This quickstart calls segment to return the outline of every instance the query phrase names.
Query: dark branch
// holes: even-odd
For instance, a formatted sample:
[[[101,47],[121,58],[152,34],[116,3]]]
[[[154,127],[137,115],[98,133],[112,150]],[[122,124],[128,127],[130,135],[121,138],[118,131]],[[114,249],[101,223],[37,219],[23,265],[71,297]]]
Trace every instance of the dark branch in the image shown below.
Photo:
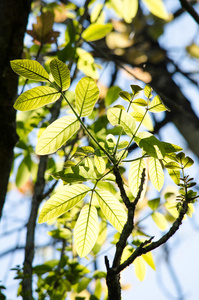
[[[182,9],[183,7],[185,11],[186,10],[199,25],[199,15],[197,13],[187,0],[179,0],[182,6]]]

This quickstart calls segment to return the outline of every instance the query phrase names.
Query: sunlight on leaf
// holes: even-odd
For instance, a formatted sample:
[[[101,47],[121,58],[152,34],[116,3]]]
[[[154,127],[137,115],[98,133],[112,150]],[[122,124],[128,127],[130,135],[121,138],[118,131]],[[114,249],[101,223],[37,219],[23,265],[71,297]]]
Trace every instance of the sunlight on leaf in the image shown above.
[[[146,275],[146,265],[145,261],[142,256],[138,256],[140,257],[137,257],[133,263],[133,264],[135,268],[135,274],[137,278],[141,281],[143,281]]]
[[[94,157],[94,163],[99,173],[102,174],[104,173],[106,168],[106,164],[103,158],[104,157],[100,157],[96,155]]]
[[[159,191],[160,191],[163,186],[164,182],[164,173],[161,164],[158,159],[151,157],[149,161],[149,175],[152,183],[155,188]]]
[[[105,24],[106,25],[96,23],[88,26],[84,31],[82,35],[82,38],[86,41],[93,41],[98,40],[103,38],[111,31],[113,27],[111,23]]]
[[[162,213],[158,212],[153,212],[152,217],[153,221],[155,222],[159,229],[163,231],[167,229],[168,225],[168,223],[165,217]]]
[[[75,226],[74,231],[74,240],[77,252],[80,257],[85,257],[92,249],[95,244],[96,241],[98,236],[99,228],[98,217],[96,207],[86,204],[81,211]]]
[[[67,90],[70,86],[70,72],[67,66],[61,61],[55,58],[50,63],[50,69],[52,74],[55,81],[61,89],[63,91]]]
[[[160,18],[167,20],[168,18],[168,14],[164,5],[163,1],[161,0],[141,0],[146,4],[147,8],[151,11],[151,13]]]
[[[56,218],[66,212],[73,207],[79,203],[86,195],[90,189],[89,187],[83,184],[74,184],[70,186],[66,185],[64,185],[57,189],[56,193],[52,196],[50,198],[45,204],[42,209],[39,216],[39,223],[42,223],[52,219]]]
[[[128,182],[129,182],[129,187],[134,197],[136,197],[140,187],[142,174],[144,167],[146,170],[146,165],[144,159],[138,159],[140,160],[132,161],[130,165],[130,166]],[[145,181],[141,195],[141,199],[139,200],[143,199],[144,196],[146,191],[147,186],[147,182]],[[147,174],[146,177],[147,179]]]

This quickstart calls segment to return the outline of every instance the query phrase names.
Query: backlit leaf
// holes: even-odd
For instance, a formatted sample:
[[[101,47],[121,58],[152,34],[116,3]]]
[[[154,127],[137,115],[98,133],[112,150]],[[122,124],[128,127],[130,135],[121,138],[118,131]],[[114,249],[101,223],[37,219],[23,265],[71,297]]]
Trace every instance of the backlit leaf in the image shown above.
[[[70,186],[66,185],[62,186],[61,187],[57,189],[56,193],[52,196],[50,198],[45,204],[42,209],[39,216],[39,223],[42,223],[52,219],[56,218],[66,212],[73,207],[79,203],[86,195],[90,189],[89,187],[83,184],[75,184]]]
[[[144,159],[140,159],[138,160],[132,161],[130,165],[129,176],[128,180],[129,184],[129,187],[134,197],[136,197],[138,193],[141,182],[142,173],[144,168],[146,169],[146,165]],[[143,190],[141,194],[141,198],[143,198],[145,194],[147,185],[146,184],[146,180],[143,187]]]
[[[119,201],[113,194],[108,191],[104,190],[99,190],[95,190],[95,194],[99,203],[101,209],[104,214],[109,221],[117,231],[121,232],[123,228],[125,223],[126,223],[127,217],[126,213],[122,205]]]
[[[177,163],[172,161],[170,162],[165,164],[165,168],[170,169],[176,170],[180,170],[181,168],[181,166]]]
[[[141,119],[137,119],[135,120],[141,122],[142,120],[142,125],[146,127],[149,131],[153,131],[154,129],[152,120],[149,113],[145,114],[145,112],[146,110],[139,106],[132,103],[133,113],[130,113],[134,116],[133,117],[135,116],[132,114],[136,113],[134,112],[139,113],[139,118]],[[141,117],[142,114],[142,119]]]
[[[153,212],[152,217],[153,221],[155,222],[159,229],[163,231],[167,229],[168,223],[165,217],[162,213],[158,212]]]
[[[131,100],[131,95],[126,91],[121,91],[119,94],[119,96],[128,102],[132,101]]]
[[[39,86],[26,91],[18,97],[14,105],[14,108],[21,111],[28,111],[36,109],[48,104],[52,103],[59,99],[61,94],[55,89],[51,87],[43,86]]]
[[[49,76],[45,69],[36,61],[27,59],[20,59],[16,60],[12,60],[11,62],[11,66],[13,70],[14,71],[19,75],[24,77],[28,79],[32,79],[38,81],[49,81]]]
[[[67,90],[70,86],[70,72],[67,66],[61,61],[55,58],[50,63],[50,69],[52,74],[55,81],[61,89],[63,91]]]
[[[125,112],[125,110],[115,107],[113,108],[109,108],[107,112],[107,116],[109,121],[113,126],[118,125],[122,126],[126,134],[132,137],[135,131],[136,127],[136,123],[132,116],[129,114]]]
[[[111,23],[105,24],[106,25],[96,23],[94,24],[92,24],[87,27],[82,34],[82,38],[87,41],[95,41],[103,38],[111,31],[113,27]]]
[[[151,157],[149,161],[149,175],[152,183],[155,188],[159,191],[160,191],[164,183],[164,175],[163,170],[161,164],[158,159]]]
[[[75,101],[76,107],[78,112],[81,117],[85,116],[89,116],[91,114],[95,104],[99,96],[99,90],[95,82],[92,78],[88,77],[83,77],[78,83],[75,90]]]
[[[68,140],[76,133],[80,126],[80,124],[76,117],[70,116],[65,116],[55,121],[45,129],[43,133],[41,135],[36,146],[36,153],[40,155],[43,155],[53,153],[57,150]]]
[[[170,111],[163,103],[160,97],[158,96],[159,95],[155,96],[153,100],[151,102],[149,106],[149,111],[152,112],[156,113],[164,111]]]
[[[148,252],[148,253],[142,255],[143,258],[147,263],[153,270],[156,270],[154,261],[152,252]]]
[[[161,0],[142,0],[146,5],[151,12],[151,13],[160,18],[167,20],[168,18],[168,14],[164,5],[163,1]]]
[[[180,171],[178,170],[171,169],[167,169],[168,172],[170,176],[174,182],[174,183],[179,184],[180,182]]]
[[[94,163],[99,173],[102,174],[104,173],[106,168],[106,164],[103,158],[104,157],[100,157],[95,155],[94,158]]]
[[[74,231],[74,240],[77,252],[80,257],[83,257],[87,255],[92,249],[95,244],[96,241],[98,236],[99,228],[98,217],[96,208],[92,206],[87,204],[88,205],[85,205],[81,211],[75,226]]]
[[[180,146],[166,142],[161,142],[164,147],[166,153],[169,153],[181,151],[182,149]]]
[[[138,8],[138,0],[133,0],[135,1],[129,0],[123,0],[122,5],[122,11],[123,17],[126,23],[131,23],[133,18],[134,18],[137,12]]]
[[[139,106],[147,106],[147,101],[141,98],[136,98],[138,99],[133,100],[133,104],[135,104]]]
[[[138,133],[134,139],[134,140],[138,145],[141,149],[143,149],[146,153],[155,158],[157,158],[162,159],[165,155],[165,151],[163,146],[162,145],[162,144],[155,136],[148,132],[142,132]]]
[[[137,278],[141,281],[143,281],[145,277],[146,273],[146,264],[142,256],[138,256],[140,257],[137,257],[133,263],[133,264],[135,268],[135,273]]]

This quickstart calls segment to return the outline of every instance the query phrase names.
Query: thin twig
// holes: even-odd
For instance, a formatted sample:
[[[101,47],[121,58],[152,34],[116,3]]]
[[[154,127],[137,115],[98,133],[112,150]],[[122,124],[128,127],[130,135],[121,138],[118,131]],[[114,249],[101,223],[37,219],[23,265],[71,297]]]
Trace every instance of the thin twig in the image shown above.
[[[187,0],[179,0],[182,6],[182,9],[183,7],[198,24],[199,24],[199,16],[198,14]]]

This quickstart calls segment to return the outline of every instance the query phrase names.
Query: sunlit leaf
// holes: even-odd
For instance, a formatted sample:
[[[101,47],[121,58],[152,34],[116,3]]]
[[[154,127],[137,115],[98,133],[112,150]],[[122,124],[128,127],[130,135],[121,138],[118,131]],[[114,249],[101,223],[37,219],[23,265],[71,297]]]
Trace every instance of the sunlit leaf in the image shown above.
[[[174,183],[179,184],[180,182],[180,171],[178,170],[171,169],[167,169],[168,172],[170,176],[174,182]]]
[[[149,200],[147,203],[149,207],[153,210],[156,210],[159,206],[160,202],[160,198],[154,198],[156,199]]]
[[[128,102],[132,101],[131,100],[131,95],[126,91],[120,91],[119,96]]]
[[[50,69],[52,74],[55,81],[61,89],[63,91],[67,90],[70,86],[70,72],[67,66],[61,61],[55,58],[50,63]]]
[[[75,90],[75,99],[76,107],[78,112],[81,117],[85,116],[89,116],[91,114],[95,104],[99,96],[99,90],[95,82],[92,78],[88,77],[83,77],[78,83]]]
[[[146,273],[146,264],[142,256],[138,256],[140,257],[137,257],[133,263],[133,264],[135,268],[135,274],[137,278],[141,281],[143,281],[145,277]]]
[[[150,99],[152,96],[152,88],[148,85],[147,84],[144,88],[144,93],[147,99]]]
[[[133,112],[132,114],[134,118],[134,113],[139,113],[139,119],[135,120],[141,122],[142,120],[142,125],[146,127],[149,131],[153,131],[154,129],[152,120],[149,113],[145,114],[145,112],[146,110],[141,107],[137,105],[132,103]],[[141,117],[142,114],[142,119]]]
[[[45,69],[36,61],[27,59],[20,59],[16,60],[12,60],[11,62],[11,66],[13,70],[14,71],[19,75],[24,77],[28,79],[32,79],[38,81],[49,81],[49,76]]]
[[[147,263],[153,270],[156,270],[155,266],[155,262],[154,261],[152,252],[148,252],[148,253],[142,255],[143,258]]]
[[[36,146],[36,153],[40,155],[43,155],[52,153],[59,149],[64,143],[68,140],[76,133],[80,126],[80,124],[76,117],[70,116],[65,116],[55,121],[45,129],[45,130],[40,137]]]
[[[87,255],[92,249],[95,244],[96,241],[98,236],[99,228],[98,218],[97,211],[95,207],[88,204],[86,205],[85,205],[81,211],[75,226],[74,231],[74,240],[77,252],[80,257],[83,257]]]
[[[101,39],[107,35],[112,29],[113,27],[111,23],[105,24],[106,25],[96,23],[94,24],[92,24],[87,27],[82,34],[82,38],[87,41],[93,41]]]
[[[151,12],[151,13],[160,18],[167,20],[168,18],[168,14],[164,5],[163,1],[161,0],[142,0],[146,5]]]
[[[136,98],[138,99],[133,100],[133,104],[135,104],[139,106],[147,106],[147,101],[141,98]]]
[[[45,204],[42,209],[40,213],[38,222],[41,223],[45,222],[52,219],[56,218],[66,212],[73,207],[79,203],[86,195],[91,189],[87,186],[83,184],[75,184],[70,186],[66,185],[63,186],[57,189],[56,193],[52,196],[50,198]]]
[[[138,160],[132,161],[130,165],[128,183],[129,181],[129,187],[134,197],[136,197],[138,193],[141,182],[142,173],[145,167],[146,170],[146,165],[144,159],[140,159]],[[145,181],[141,195],[141,200],[144,196],[146,191],[147,184],[146,186],[146,181]]]
[[[85,166],[71,166],[73,167],[69,167],[62,171],[51,174],[52,177],[58,180],[59,179],[60,179],[65,183],[72,183],[85,182],[91,180],[95,180],[97,179],[97,175],[95,174],[93,166],[92,168]]]
[[[105,98],[105,102],[108,108],[113,102],[115,102],[117,100],[120,94],[121,90],[121,88],[117,86],[111,86],[108,90],[108,91]]]
[[[172,161],[172,162],[167,163],[165,164],[165,168],[170,169],[176,170],[180,170],[181,168],[181,166],[177,163]]]
[[[123,0],[122,5],[122,11],[123,17],[126,23],[131,23],[133,18],[134,18],[137,12],[138,8],[138,0],[133,0],[135,1],[129,0]]]
[[[109,221],[113,226],[114,228],[120,232],[121,232],[125,223],[126,223],[127,217],[126,213],[122,205],[119,201],[114,195],[107,191],[98,189],[99,190],[95,190],[95,194],[99,203],[101,209],[104,214]]]
[[[149,106],[149,111],[152,112],[156,113],[164,111],[170,111],[163,103],[160,97],[158,96],[159,95],[155,96],[153,100],[151,102]]]
[[[60,98],[61,94],[55,89],[51,87],[45,86],[39,86],[26,91],[18,97],[14,105],[14,108],[21,111],[28,111],[36,109],[46,105],[54,102]]]
[[[113,126],[118,125],[122,126],[126,134],[132,137],[135,131],[136,127],[136,123],[132,116],[127,113],[122,109],[115,107],[113,108],[109,108],[107,112],[107,116],[109,121]]]
[[[138,145],[141,149],[143,149],[146,153],[155,158],[157,158],[161,159],[165,156],[165,152],[164,148],[161,143],[155,136],[148,132],[141,132],[137,134],[134,140]]]
[[[166,153],[169,153],[181,151],[182,149],[180,146],[166,142],[161,142],[164,147]]]
[[[168,225],[168,223],[165,217],[162,213],[158,212],[153,212],[152,217],[153,221],[155,222],[159,229],[163,231],[167,229]]]
[[[91,15],[90,14],[91,23],[95,23],[102,24],[104,23],[104,19],[103,4],[97,3],[96,4],[93,9]]]
[[[149,175],[152,183],[155,188],[159,191],[160,191],[164,183],[164,173],[161,164],[159,160],[153,157],[151,157],[149,161]]]
[[[99,173],[102,174],[104,173],[106,168],[106,164],[103,158],[104,157],[102,157],[95,155],[94,158],[94,163]]]

